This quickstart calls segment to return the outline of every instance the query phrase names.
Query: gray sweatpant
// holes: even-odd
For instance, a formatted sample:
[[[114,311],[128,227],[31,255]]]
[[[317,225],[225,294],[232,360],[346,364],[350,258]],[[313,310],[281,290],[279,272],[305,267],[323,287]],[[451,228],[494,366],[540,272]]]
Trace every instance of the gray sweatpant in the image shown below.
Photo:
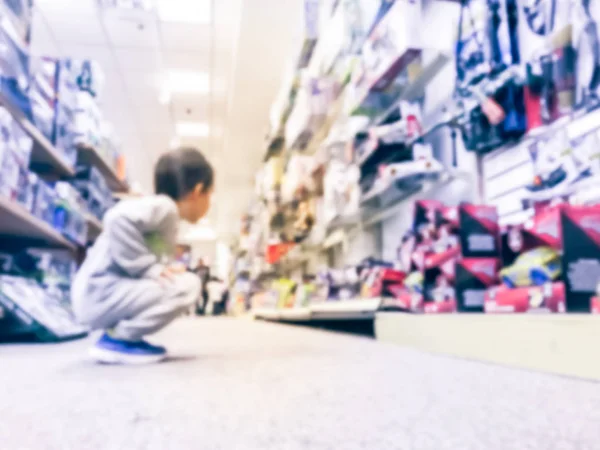
[[[154,333],[167,325],[190,308],[198,300],[201,289],[201,283],[199,277],[191,273],[183,273],[174,276],[174,281],[161,282],[153,279],[118,278],[108,285],[108,292],[103,292],[102,299],[98,301],[90,301],[89,295],[85,301],[74,301],[74,307],[75,313],[79,320],[94,329],[112,329],[114,337],[129,340],[138,340],[146,335]]]

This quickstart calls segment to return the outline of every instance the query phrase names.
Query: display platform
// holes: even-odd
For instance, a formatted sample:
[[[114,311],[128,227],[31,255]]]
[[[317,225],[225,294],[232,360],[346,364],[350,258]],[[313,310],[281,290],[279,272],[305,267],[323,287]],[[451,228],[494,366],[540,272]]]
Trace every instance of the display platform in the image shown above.
[[[595,343],[600,340],[600,316],[589,315],[533,314],[488,315],[482,314],[418,315],[389,312],[377,312],[375,322],[375,334],[377,339],[424,351],[510,366],[519,368],[600,381],[600,361],[595,356]]]
[[[321,321],[344,320],[374,320],[376,311],[380,308],[382,298],[374,298],[372,299],[355,299],[339,301],[331,301],[313,304],[308,307],[294,308],[283,308],[279,309],[269,308],[257,308],[252,313],[255,318],[265,320],[287,322],[306,322]]]

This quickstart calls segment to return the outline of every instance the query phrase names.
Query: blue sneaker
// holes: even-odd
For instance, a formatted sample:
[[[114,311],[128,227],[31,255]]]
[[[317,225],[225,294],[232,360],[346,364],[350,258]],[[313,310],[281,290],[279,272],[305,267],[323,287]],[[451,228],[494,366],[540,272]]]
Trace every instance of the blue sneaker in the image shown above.
[[[100,363],[111,364],[147,364],[159,362],[165,359],[167,353],[165,348],[161,346],[155,346],[143,340],[137,341],[131,341],[115,339],[105,332],[90,350],[90,356],[96,361]]]

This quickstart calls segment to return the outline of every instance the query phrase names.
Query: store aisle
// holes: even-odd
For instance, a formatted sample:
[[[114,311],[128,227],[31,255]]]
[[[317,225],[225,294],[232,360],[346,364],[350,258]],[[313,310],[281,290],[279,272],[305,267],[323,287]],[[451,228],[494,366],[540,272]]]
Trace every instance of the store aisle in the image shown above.
[[[82,358],[87,342],[81,341],[60,345],[0,346],[0,440],[2,449],[80,449],[177,449],[338,449],[498,450],[555,449],[594,449],[599,447],[600,391],[598,384],[424,354],[363,338],[296,327],[225,318],[180,320],[160,336],[177,357],[169,363],[145,367],[95,366]]]

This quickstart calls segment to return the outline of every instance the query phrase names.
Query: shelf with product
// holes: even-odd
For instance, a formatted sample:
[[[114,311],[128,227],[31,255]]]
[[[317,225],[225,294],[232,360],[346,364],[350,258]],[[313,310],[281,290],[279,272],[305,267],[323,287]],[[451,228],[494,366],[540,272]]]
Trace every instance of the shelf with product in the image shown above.
[[[0,321],[0,334],[4,338],[16,334],[28,333],[44,341],[64,340],[87,335],[87,329],[77,324],[70,308],[70,286],[81,253],[94,241],[101,231],[103,215],[113,203],[111,190],[127,191],[122,172],[123,163],[115,135],[104,119],[97,103],[103,77],[99,66],[95,61],[69,58],[35,57],[29,52],[32,22],[31,11],[26,7],[17,18],[11,9],[0,5],[0,33],[8,49],[18,51],[18,59],[9,51],[1,57],[0,129],[2,138],[0,156],[0,308],[4,312]],[[88,157],[86,150],[77,150],[82,142],[102,151],[102,155]]]
[[[31,162],[37,171],[57,177],[71,177],[75,174],[73,166],[54,145],[47,137],[43,135],[18,107],[13,104],[9,97],[0,93],[0,105],[7,110],[14,119],[31,138],[33,141],[33,146],[31,150]]]
[[[79,153],[78,160],[78,164],[96,167],[99,171],[106,181],[106,183],[112,192],[124,193],[128,192],[129,188],[127,182],[120,178],[115,168],[110,165],[105,157],[94,147],[86,145],[79,145],[78,148]]]
[[[494,30],[484,40],[507,33],[503,57],[484,51],[480,58],[469,58],[469,45],[458,45],[456,72],[448,81],[437,76],[447,68],[448,59],[442,51],[421,65],[421,76],[408,73],[423,49],[403,63],[394,46],[388,44],[389,58],[374,58],[371,75],[365,60],[342,87],[342,110],[330,109],[325,135],[315,140],[316,154],[328,154],[320,165],[325,174],[325,218],[316,212],[314,229],[323,228],[327,231],[314,251],[320,254],[342,247],[342,254],[351,253],[355,237],[375,233],[387,235],[383,249],[372,248],[372,255],[398,265],[389,236],[412,232],[405,242],[419,245],[420,268],[405,273],[405,279],[382,298],[376,309],[429,314],[459,312],[595,312],[593,297],[600,278],[587,282],[584,296],[577,302],[569,282],[555,276],[556,261],[566,265],[562,249],[538,250],[512,265],[502,261],[500,255],[468,254],[470,241],[506,239],[507,227],[527,229],[526,240],[533,239],[529,221],[542,220],[543,212],[560,202],[566,208],[558,221],[546,225],[556,228],[568,223],[592,240],[591,221],[600,220],[593,209],[600,200],[597,158],[598,138],[598,83],[590,79],[577,86],[575,72],[585,69],[572,57],[575,39],[565,21],[576,20],[566,13],[544,35],[528,36],[530,23],[522,33],[527,36],[520,55],[515,52],[514,2],[506,1],[508,27]],[[416,230],[401,218],[410,217],[417,204],[428,201],[439,206],[425,230]],[[363,125],[342,138],[334,136],[353,114],[365,116]],[[290,253],[292,271],[283,271],[282,277],[299,268],[314,273],[314,267],[305,268],[305,255]],[[277,308],[279,315],[306,317],[308,306]],[[463,222],[455,223],[445,216],[449,206],[463,211]],[[520,273],[527,286],[509,288],[509,273]],[[469,40],[480,18],[460,31],[460,37]],[[325,308],[341,308],[351,300],[324,302]],[[389,75],[395,82],[388,85],[387,70],[396,63],[404,68]],[[445,247],[447,243],[472,234],[457,246]],[[469,2],[453,5],[464,14]],[[481,237],[496,226],[495,238]],[[533,279],[528,274],[533,265],[539,266]],[[372,38],[384,44],[385,32]],[[596,262],[599,251],[584,257]],[[314,149],[311,143],[299,147],[299,151]],[[483,223],[480,215],[497,218]],[[343,262],[334,264],[321,258],[326,265],[339,267]],[[348,157],[348,148],[354,147],[353,157]],[[589,218],[582,225],[579,215]],[[387,92],[383,85],[396,87]],[[440,85],[443,96],[435,94]],[[352,299],[366,299],[355,294]]]

